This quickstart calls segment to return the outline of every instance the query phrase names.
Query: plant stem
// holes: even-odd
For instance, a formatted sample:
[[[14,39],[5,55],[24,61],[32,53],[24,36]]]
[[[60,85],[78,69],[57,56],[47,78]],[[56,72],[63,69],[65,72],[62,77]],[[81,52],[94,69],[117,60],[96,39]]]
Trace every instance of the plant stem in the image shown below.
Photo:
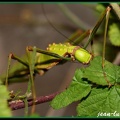
[[[35,100],[35,105],[47,102],[51,101],[58,93],[59,95],[59,92],[58,92],[45,96],[37,97]],[[9,101],[9,106],[11,109],[12,110],[16,110],[20,109],[25,108],[25,104],[24,101],[11,101],[10,103]],[[33,99],[29,99],[27,100],[28,104],[28,107],[32,106],[34,101]]]

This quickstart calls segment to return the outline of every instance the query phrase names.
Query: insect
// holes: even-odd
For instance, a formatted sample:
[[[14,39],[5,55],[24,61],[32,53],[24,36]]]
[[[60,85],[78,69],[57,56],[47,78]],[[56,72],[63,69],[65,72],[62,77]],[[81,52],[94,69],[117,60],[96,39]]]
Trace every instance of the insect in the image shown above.
[[[84,64],[88,64],[92,58],[92,54],[91,54],[86,50],[78,46],[73,45],[68,42],[67,42],[63,44],[61,43],[57,44],[53,43],[54,44],[49,44],[49,45],[46,50],[42,50],[37,48],[37,52],[35,56],[35,70],[34,74],[38,73],[38,74],[42,75],[48,70],[54,66],[65,60],[66,61],[72,61],[76,60]],[[11,54],[11,58],[16,60],[20,62],[18,63],[17,63],[10,68],[8,77],[8,81],[9,83],[14,82],[15,78],[16,80],[19,79],[19,78],[21,79],[20,81],[18,80],[18,82],[23,81],[29,79],[26,76],[30,73],[28,67],[29,69],[29,62],[27,58],[28,57],[26,53],[22,58],[20,58],[13,54]],[[32,47],[27,47],[27,53],[33,54],[32,53],[32,52],[34,48]],[[3,82],[5,82],[6,74],[2,75],[0,77]],[[88,33],[89,35],[89,31],[85,32],[85,37],[86,37]],[[16,68],[15,66],[17,66],[17,70]],[[74,43],[75,45],[75,40]]]
[[[27,81],[30,80],[31,82],[33,98],[36,99],[34,83],[34,76],[37,74],[43,75],[44,73],[53,67],[58,64],[63,63],[67,61],[72,61],[76,60],[84,64],[88,64],[91,60],[93,57],[93,55],[89,52],[86,49],[86,48],[94,36],[101,23],[106,15],[107,12],[105,11],[101,18],[97,23],[94,28],[90,31],[84,32],[80,37],[78,41],[78,39],[72,40],[74,41],[70,40],[69,39],[62,44],[63,43],[56,44],[54,43],[49,45],[46,50],[42,50],[38,48],[34,47],[27,47],[26,50],[27,50],[26,54],[22,57],[20,58],[13,54],[10,54],[9,58],[12,59],[10,58],[17,60],[18,62],[9,69],[9,67],[8,67],[7,72],[7,76],[6,74],[1,75],[0,78],[3,83],[4,84],[11,83],[16,81],[17,82]],[[88,41],[84,47],[83,49],[82,47],[75,45],[78,44],[80,40],[84,38],[89,35],[89,37]],[[10,63],[7,65],[10,66]]]
[[[16,56],[12,54],[10,54],[10,58],[15,59],[20,62],[16,64],[18,66],[17,69],[13,69],[16,68],[13,66],[10,70],[7,75],[8,75],[7,79],[5,80],[5,76],[4,75],[2,80],[7,83],[10,82],[14,82],[14,80],[18,80],[18,82],[22,80],[30,80],[32,85],[32,93],[34,101],[36,97],[36,96],[34,84],[34,80],[33,76],[37,75],[35,74],[43,75],[43,74],[54,66],[62,62],[71,61],[77,60],[77,61],[82,63],[84,64],[88,64],[92,58],[92,54],[91,54],[86,50],[82,48],[79,46],[75,46],[67,42],[63,44],[59,43],[59,44],[52,43],[54,44],[49,44],[48,48],[47,46],[47,51],[41,50],[35,47],[27,47],[27,54],[24,56],[24,62],[23,59],[19,58]],[[27,97],[30,93],[30,89],[29,92],[27,91]],[[23,97],[23,98],[26,97],[24,94]],[[33,112],[31,113],[34,113],[34,109]],[[26,56],[27,59],[25,59]],[[20,98],[19,96],[18,100]],[[14,96],[13,94],[12,96]],[[34,61],[31,61],[32,60]]]
[[[73,34],[71,38],[70,38],[64,42],[59,44],[53,44],[49,45],[47,49],[45,50],[43,50],[36,48],[34,57],[35,57],[32,64],[34,64],[34,68],[33,73],[34,71],[34,77],[36,73],[42,75],[51,68],[59,63],[61,63],[65,61],[69,61],[72,60],[72,61],[76,60],[84,64],[88,64],[92,58],[94,56],[86,50],[86,48],[89,44],[92,39],[93,39],[94,35],[101,24],[103,20],[106,15],[106,9],[103,13],[102,17],[97,22],[95,26],[92,30],[88,30],[83,33],[83,34],[76,39],[72,39],[72,37],[78,36],[80,34],[78,31]],[[31,57],[32,51],[33,51],[33,47],[27,47],[27,52],[24,56],[20,58],[13,54],[10,55],[10,58],[14,59],[18,61],[18,63],[14,64],[9,70],[8,78],[8,82],[11,83],[15,81],[20,82],[28,80],[28,76],[30,73],[29,67],[30,63],[28,56]],[[88,36],[89,35],[88,41],[84,47],[83,48],[76,45],[81,41],[81,40]],[[6,80],[6,73],[0,76],[0,78],[3,83],[4,84]],[[16,67],[17,65],[17,69]],[[31,55],[28,55],[29,54]]]

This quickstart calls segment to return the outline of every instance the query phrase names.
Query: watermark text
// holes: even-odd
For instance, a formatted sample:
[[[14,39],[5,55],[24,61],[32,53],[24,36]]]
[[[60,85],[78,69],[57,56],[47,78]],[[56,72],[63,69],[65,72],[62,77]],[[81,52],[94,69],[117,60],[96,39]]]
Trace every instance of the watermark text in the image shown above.
[[[97,117],[104,116],[110,116],[108,117],[113,116],[120,116],[120,112],[119,114],[117,111],[115,111],[110,113],[108,112],[99,112],[97,116]]]

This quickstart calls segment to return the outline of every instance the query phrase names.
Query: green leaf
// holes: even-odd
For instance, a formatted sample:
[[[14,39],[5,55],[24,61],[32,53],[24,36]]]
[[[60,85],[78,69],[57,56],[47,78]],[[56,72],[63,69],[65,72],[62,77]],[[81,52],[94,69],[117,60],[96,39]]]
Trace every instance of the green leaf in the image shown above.
[[[91,86],[85,82],[82,81],[82,78],[83,74],[82,70],[76,70],[75,75],[73,78],[73,80],[68,88],[64,91],[55,97],[52,101],[50,105],[55,109],[59,109],[64,107],[72,103],[73,102],[80,100],[84,97],[87,96],[91,89]]]
[[[0,85],[0,117],[8,117],[12,116],[10,108],[8,106],[7,100],[9,97],[9,93],[6,88],[6,86],[2,85]]]
[[[105,61],[105,65],[103,69],[102,66],[102,57],[98,56],[96,57],[90,62],[90,66],[84,69],[84,77],[88,79],[90,81],[99,85],[108,85],[110,83],[112,85],[114,85],[116,83],[120,83],[120,67],[111,63],[107,61]]]
[[[105,89],[99,88],[93,88],[87,99],[82,101],[77,107],[77,115],[80,116],[93,116],[97,117],[104,116],[110,116],[115,117],[120,116],[120,86],[114,86],[109,89],[110,88],[103,88]]]
[[[114,46],[120,46],[120,23],[116,24],[117,23],[112,23],[114,24],[110,25],[108,33],[110,41]]]

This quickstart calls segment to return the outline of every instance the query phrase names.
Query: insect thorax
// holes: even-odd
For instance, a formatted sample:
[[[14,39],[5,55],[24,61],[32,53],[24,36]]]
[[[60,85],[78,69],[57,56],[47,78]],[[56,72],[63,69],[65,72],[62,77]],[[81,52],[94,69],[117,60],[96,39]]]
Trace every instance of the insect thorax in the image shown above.
[[[54,44],[49,44],[48,48],[46,49],[49,51],[57,54],[61,56],[63,56],[67,54],[71,54],[70,55],[73,53],[74,49],[76,46],[72,46],[72,45],[68,43],[66,44],[60,44],[62,43],[57,44],[53,43]]]

